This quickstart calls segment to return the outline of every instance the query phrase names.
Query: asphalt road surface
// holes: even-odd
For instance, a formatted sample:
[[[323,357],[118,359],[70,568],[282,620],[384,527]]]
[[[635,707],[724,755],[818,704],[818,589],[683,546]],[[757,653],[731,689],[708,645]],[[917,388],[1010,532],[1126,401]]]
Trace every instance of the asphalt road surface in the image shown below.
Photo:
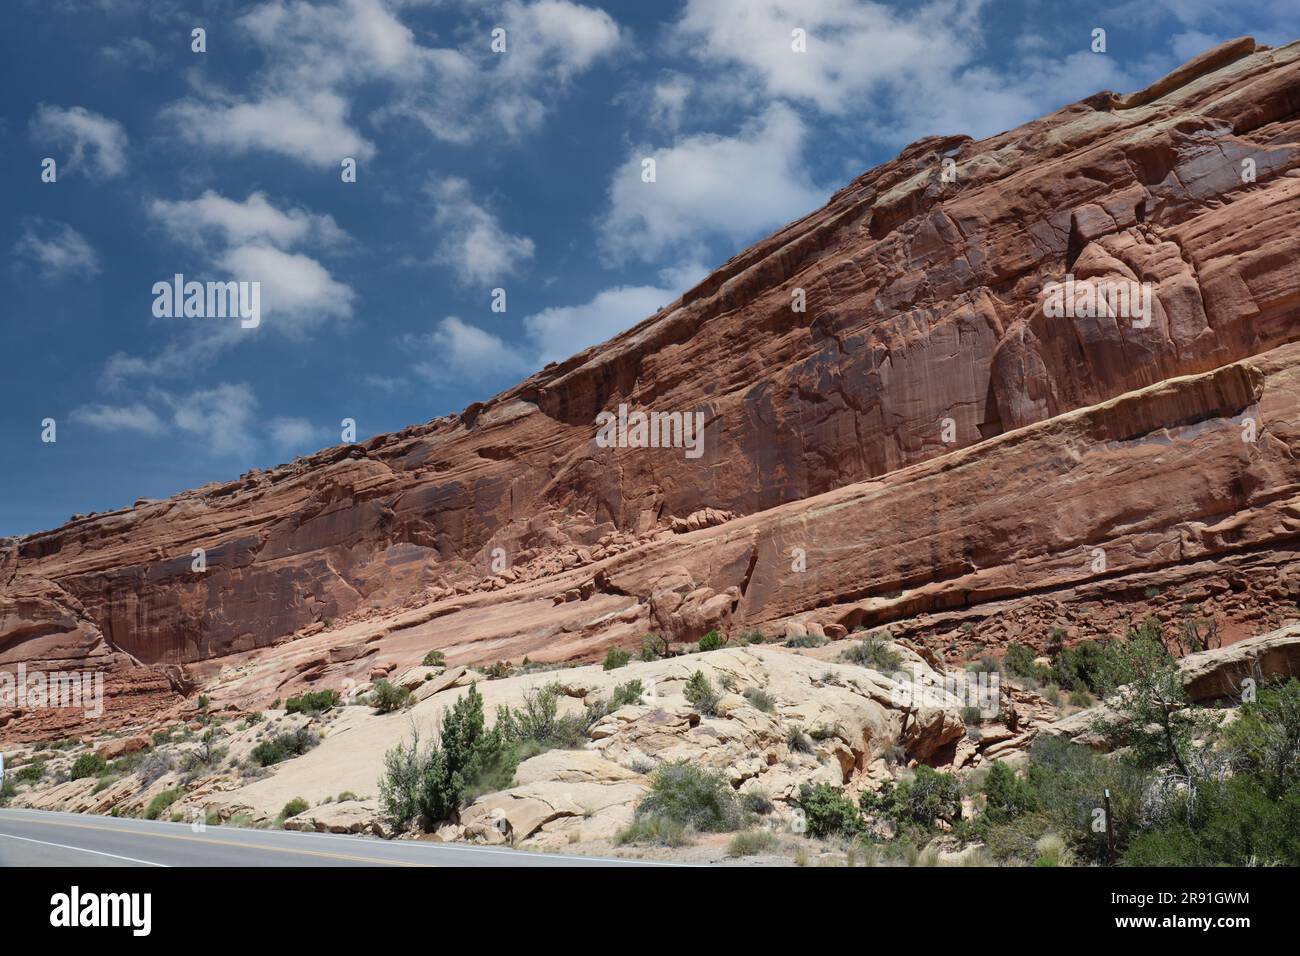
[[[532,852],[498,848],[406,841],[391,841],[353,836],[209,826],[197,833],[189,824],[21,809],[0,809],[0,867],[63,866],[78,867],[95,866],[164,867],[277,866],[333,867],[344,866],[579,866],[648,865],[639,861]]]

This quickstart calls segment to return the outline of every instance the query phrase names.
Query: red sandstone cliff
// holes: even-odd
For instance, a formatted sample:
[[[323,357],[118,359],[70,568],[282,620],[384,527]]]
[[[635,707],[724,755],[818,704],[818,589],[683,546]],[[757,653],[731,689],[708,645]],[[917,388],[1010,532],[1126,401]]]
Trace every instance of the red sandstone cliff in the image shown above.
[[[586,656],[651,630],[690,640],[706,630],[890,624],[951,654],[1063,627],[1073,638],[1150,611],[1172,622],[1189,604],[1233,638],[1293,613],[1299,588],[1300,430],[1300,232],[1300,44],[1266,50],[1246,38],[1219,46],[1138,94],[1099,94],[996,138],[926,138],[850,184],[822,208],[732,259],[685,296],[632,329],[459,414],[123,511],[75,518],[61,528],[4,542],[0,557],[0,665],[107,664],[122,720],[163,704],[187,678],[215,680],[220,667],[254,676],[218,684],[235,700],[271,697],[312,681],[364,678],[373,665],[443,647],[455,661]],[[690,460],[678,449],[604,449],[594,441],[596,413],[618,407],[705,413],[704,455]],[[1121,318],[1047,318],[1045,285],[1074,278],[1147,282],[1153,290],[1149,328]],[[191,572],[191,549],[206,549],[207,572]],[[491,567],[495,547],[510,561],[503,575]],[[806,312],[791,309],[795,289],[805,290]]]

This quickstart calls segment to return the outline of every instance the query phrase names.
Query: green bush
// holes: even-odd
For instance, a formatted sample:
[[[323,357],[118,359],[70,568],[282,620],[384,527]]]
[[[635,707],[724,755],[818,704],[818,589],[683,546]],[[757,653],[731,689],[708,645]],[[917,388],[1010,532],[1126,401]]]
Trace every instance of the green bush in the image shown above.
[[[1099,641],[1084,641],[1072,647],[1063,647],[1054,655],[1052,666],[1046,677],[1059,687],[1070,690],[1083,689],[1096,694],[1100,693],[1103,681],[1102,674],[1105,660],[1106,644]]]
[[[1033,649],[1028,646],[1015,642],[1010,642],[1007,646],[1003,661],[1003,665],[1010,674],[1024,679],[1039,680],[1046,679],[1051,669],[1035,663],[1036,654]]]
[[[662,817],[645,817],[636,819],[616,835],[615,844],[622,845],[633,843],[658,845],[672,847],[680,847],[690,845],[692,841],[687,828],[683,824]]]
[[[324,711],[338,705],[340,701],[340,696],[338,692],[331,689],[308,692],[298,696],[289,698],[284,705],[286,712],[290,714],[297,713],[312,714]]]
[[[87,752],[78,757],[74,762],[70,770],[70,779],[74,780],[99,775],[107,769],[106,759],[94,752]]]
[[[842,660],[884,673],[891,673],[901,668],[902,658],[890,645],[888,641],[878,635],[872,634],[861,640],[852,644],[841,653]]]
[[[773,852],[780,847],[779,840],[770,832],[762,830],[737,833],[727,846],[727,856],[735,858],[750,856]]]
[[[378,714],[387,714],[406,708],[414,702],[411,692],[406,688],[381,679],[375,683],[372,691],[371,702]]]
[[[603,666],[603,669],[607,671],[623,667],[631,660],[631,653],[624,649],[616,647],[609,647]]]
[[[843,793],[842,789],[827,783],[819,783],[815,785],[803,784],[800,789],[797,804],[804,814],[808,834],[815,837],[823,837],[835,835],[854,836],[863,830],[863,822],[859,807]]]
[[[639,656],[642,661],[650,661],[669,656],[669,648],[668,641],[655,634],[647,634],[642,637]]]
[[[185,791],[179,788],[164,791],[154,796],[145,809],[145,819],[155,820],[174,803],[183,796]]]
[[[995,761],[984,778],[982,790],[985,796],[985,806],[983,814],[991,823],[1001,823],[1036,809],[1038,802],[1032,787],[1028,780],[1017,775],[1014,769],[1000,761]]]
[[[715,714],[720,695],[701,671],[696,670],[687,683],[683,692],[686,699],[701,715],[710,716]]]
[[[35,760],[23,766],[13,774],[14,781],[18,783],[34,783],[39,781],[43,776],[46,764],[44,760]]]
[[[438,667],[445,666],[445,656],[443,652],[438,650],[429,650],[421,661],[421,666],[432,667]]]
[[[319,743],[319,738],[305,728],[300,728],[294,731],[279,734],[269,740],[261,742],[252,749],[250,756],[258,765],[266,767],[303,754]]]
[[[385,770],[379,784],[381,808],[394,824],[403,828],[420,819],[427,825],[435,825],[454,816],[461,806],[466,792],[486,774],[500,769],[508,763],[507,748],[499,728],[486,729],[482,697],[472,683],[467,693],[443,712],[439,740],[422,749],[417,732],[408,743],[389,750],[384,756]]]
[[[952,826],[962,819],[961,787],[956,775],[939,772],[926,765],[919,765],[912,778],[897,784],[886,782],[877,793],[863,792],[859,801],[862,812],[890,820],[900,828],[930,832],[940,820]]]
[[[776,712],[776,704],[774,698],[763,689],[752,687],[745,690],[743,696],[755,708],[765,713],[771,714]]]
[[[651,776],[651,789],[638,806],[636,812],[637,818],[663,818],[700,832],[725,832],[738,829],[742,821],[740,804],[730,784],[721,774],[682,761],[660,765]]]
[[[727,641],[715,630],[710,630],[699,639],[698,644],[698,651],[703,652],[712,651],[720,649],[726,645]]]
[[[307,801],[300,797],[295,797],[285,804],[280,814],[281,817],[286,819],[307,811],[309,809],[309,805]]]

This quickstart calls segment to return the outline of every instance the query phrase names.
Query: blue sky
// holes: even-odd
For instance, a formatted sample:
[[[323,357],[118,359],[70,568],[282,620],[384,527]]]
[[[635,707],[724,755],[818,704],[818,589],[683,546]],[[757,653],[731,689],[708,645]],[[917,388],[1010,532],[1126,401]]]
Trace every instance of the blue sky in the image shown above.
[[[891,4],[833,0],[681,0],[677,2],[406,0],[8,0],[0,17],[0,234],[5,376],[0,381],[0,535],[18,534],[287,461],[340,440],[340,420],[355,418],[359,439],[464,409],[552,362],[635,324],[739,250],[818,205],[849,180],[925,134],[994,134],[1102,89],[1137,89],[1216,41],[1247,33],[1276,45],[1300,37],[1300,1],[1147,0],[1095,5],[1051,0],[940,0]],[[229,318],[155,318],[152,287],[178,273],[199,281],[237,279],[262,282],[262,323],[252,330]],[[1089,51],[1093,28],[1107,29],[1107,53]],[[656,158],[656,183],[641,182],[642,158]],[[342,182],[342,159],[357,160],[357,182]],[[791,50],[792,29],[807,30],[807,52]],[[57,442],[41,442],[44,418],[57,421]],[[206,53],[191,50],[193,28],[206,30]],[[41,182],[45,158],[56,160],[57,181]],[[506,312],[490,310],[495,288],[506,290]],[[496,27],[505,29],[505,53],[490,49]]]

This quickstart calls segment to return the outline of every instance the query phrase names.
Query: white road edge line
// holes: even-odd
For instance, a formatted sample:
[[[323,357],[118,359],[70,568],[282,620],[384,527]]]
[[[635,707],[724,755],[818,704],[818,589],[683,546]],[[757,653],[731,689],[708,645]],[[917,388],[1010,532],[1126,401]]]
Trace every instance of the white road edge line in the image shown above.
[[[149,866],[168,868],[167,864],[158,863],[95,850],[17,836],[0,832],[0,838],[7,838],[79,852],[103,856]]]

